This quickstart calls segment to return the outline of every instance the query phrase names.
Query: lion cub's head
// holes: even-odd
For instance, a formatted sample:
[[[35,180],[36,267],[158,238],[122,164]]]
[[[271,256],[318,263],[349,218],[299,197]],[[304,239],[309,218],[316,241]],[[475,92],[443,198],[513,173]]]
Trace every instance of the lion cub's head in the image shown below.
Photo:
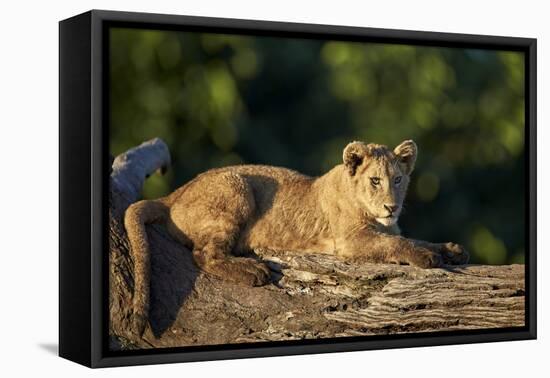
[[[387,226],[395,224],[400,214],[409,183],[409,176],[413,170],[417,155],[417,146],[411,139],[401,143],[392,152],[387,146],[375,144],[366,144],[362,142],[353,142],[347,145],[343,153],[343,159],[352,190],[355,194],[355,199],[367,214],[381,224]]]

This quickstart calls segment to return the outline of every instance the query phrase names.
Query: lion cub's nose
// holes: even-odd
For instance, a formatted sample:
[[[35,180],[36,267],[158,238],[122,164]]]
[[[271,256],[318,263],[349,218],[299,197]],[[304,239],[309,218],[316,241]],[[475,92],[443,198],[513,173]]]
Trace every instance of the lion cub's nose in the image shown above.
[[[392,204],[391,205],[385,204],[384,207],[387,211],[391,214],[395,213],[398,209],[399,207],[398,205]]]

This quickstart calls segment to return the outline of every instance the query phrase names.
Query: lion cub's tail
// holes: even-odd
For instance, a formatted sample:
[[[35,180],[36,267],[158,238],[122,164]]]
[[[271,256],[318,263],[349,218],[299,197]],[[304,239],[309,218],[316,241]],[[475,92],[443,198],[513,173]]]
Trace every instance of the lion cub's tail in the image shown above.
[[[129,206],[125,213],[124,222],[125,228],[129,239],[134,267],[133,321],[133,329],[143,336],[148,320],[150,293],[150,249],[146,231],[146,225],[154,223],[164,223],[167,219],[169,215],[169,208],[164,204],[162,200],[142,200]]]

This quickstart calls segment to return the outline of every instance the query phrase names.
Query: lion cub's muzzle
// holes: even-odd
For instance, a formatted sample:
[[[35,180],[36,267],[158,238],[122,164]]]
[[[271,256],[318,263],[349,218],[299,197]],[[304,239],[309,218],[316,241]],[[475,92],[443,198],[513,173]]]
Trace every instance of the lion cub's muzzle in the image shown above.
[[[388,217],[391,217],[397,215],[400,209],[400,206],[395,204],[385,204],[384,207],[387,210],[388,214],[389,212]]]
[[[393,204],[383,204],[384,208],[386,211],[386,215],[382,217],[377,217],[376,220],[379,223],[385,226],[390,226],[396,223],[400,213],[401,208],[399,205]]]

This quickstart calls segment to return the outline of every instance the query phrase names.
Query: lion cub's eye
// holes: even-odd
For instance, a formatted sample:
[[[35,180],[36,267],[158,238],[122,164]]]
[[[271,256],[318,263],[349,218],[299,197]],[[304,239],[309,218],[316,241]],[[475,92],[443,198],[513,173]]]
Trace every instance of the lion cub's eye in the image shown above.
[[[371,177],[370,180],[372,185],[375,186],[379,185],[380,183],[380,178],[378,177]]]
[[[395,176],[394,183],[397,184],[401,183],[402,179],[402,177],[400,176],[396,177]]]

